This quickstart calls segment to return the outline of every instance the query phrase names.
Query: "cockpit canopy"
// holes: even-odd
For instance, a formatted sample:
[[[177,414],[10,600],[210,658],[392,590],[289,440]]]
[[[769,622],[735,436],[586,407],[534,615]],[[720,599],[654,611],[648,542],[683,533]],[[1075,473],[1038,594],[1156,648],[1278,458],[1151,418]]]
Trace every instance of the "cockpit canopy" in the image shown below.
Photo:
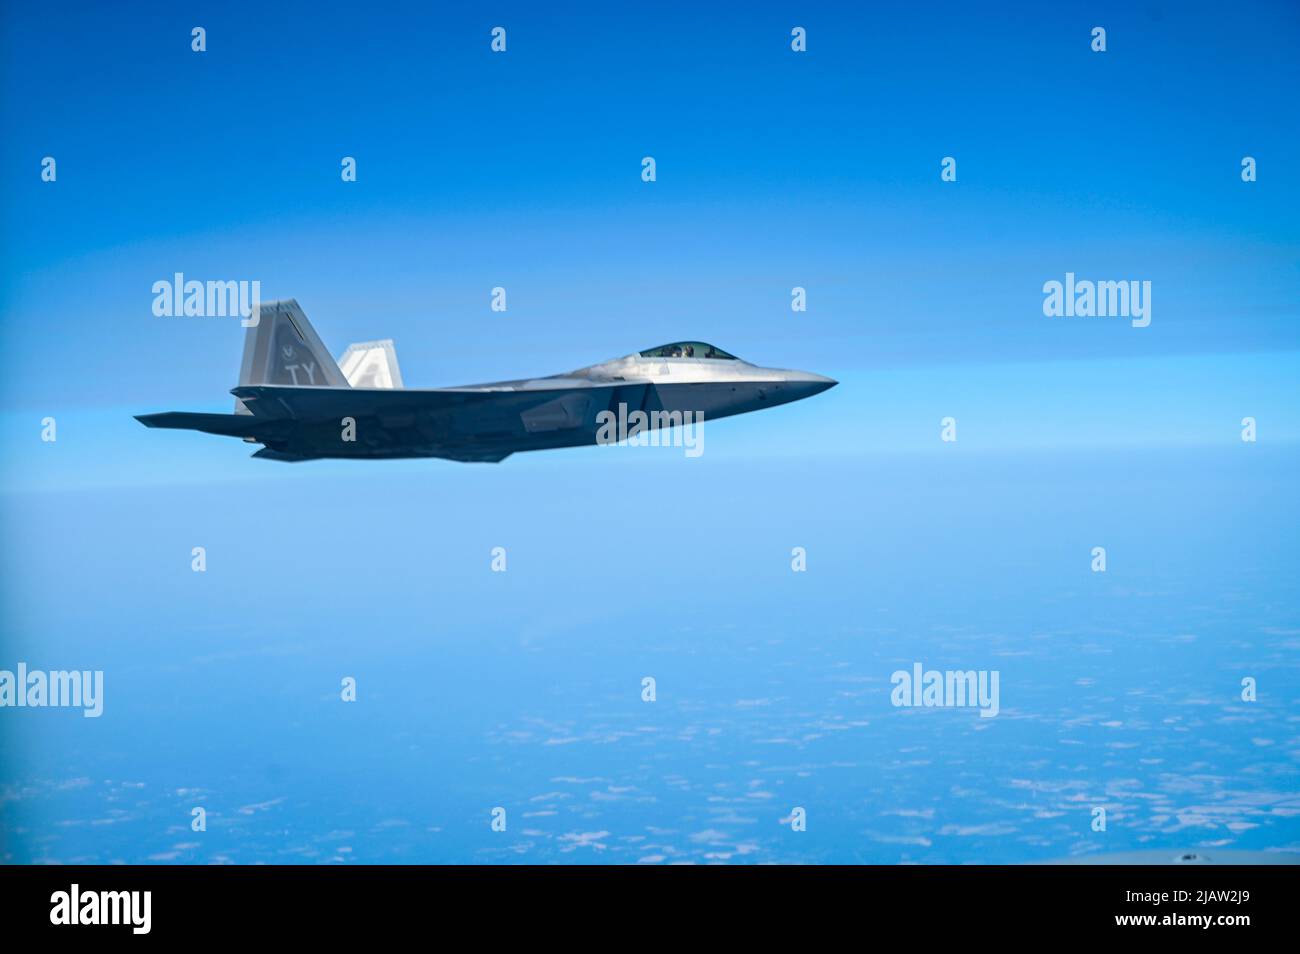
[[[640,352],[640,357],[655,358],[696,358],[724,360],[739,360],[734,356],[712,345],[703,342],[693,341],[686,341],[669,344]]]

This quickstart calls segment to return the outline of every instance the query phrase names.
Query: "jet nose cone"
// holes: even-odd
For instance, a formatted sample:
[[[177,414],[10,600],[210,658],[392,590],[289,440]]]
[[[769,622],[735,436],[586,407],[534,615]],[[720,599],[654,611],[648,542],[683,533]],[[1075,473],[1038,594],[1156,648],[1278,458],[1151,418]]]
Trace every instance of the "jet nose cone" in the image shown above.
[[[802,397],[813,396],[836,386],[839,382],[832,378],[809,372],[797,372],[792,375],[793,381],[802,393]]]

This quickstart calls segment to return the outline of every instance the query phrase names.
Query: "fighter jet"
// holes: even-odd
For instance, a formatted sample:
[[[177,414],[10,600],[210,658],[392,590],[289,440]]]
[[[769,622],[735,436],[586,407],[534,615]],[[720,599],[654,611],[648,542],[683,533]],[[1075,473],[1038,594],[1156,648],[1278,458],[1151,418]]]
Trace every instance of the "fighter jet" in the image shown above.
[[[327,458],[371,459],[427,457],[469,462],[499,462],[516,452],[604,443],[613,419],[634,424],[617,432],[620,439],[706,419],[710,420],[796,401],[827,390],[838,382],[814,373],[758,367],[705,342],[685,341],[653,348],[560,375],[449,388],[404,388],[391,339],[350,345],[336,364],[294,299],[262,303],[246,334],[234,414],[169,412],[136,416],[147,427],[193,430],[232,437],[263,445],[252,457],[290,462]]]

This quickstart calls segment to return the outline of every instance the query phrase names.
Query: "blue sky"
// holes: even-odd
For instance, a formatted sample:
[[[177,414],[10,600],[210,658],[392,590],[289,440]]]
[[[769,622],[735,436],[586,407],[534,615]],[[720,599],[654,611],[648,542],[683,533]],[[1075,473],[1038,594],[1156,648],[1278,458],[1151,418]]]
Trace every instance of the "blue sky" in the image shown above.
[[[1300,274],[1295,111],[1297,14],[1290,4],[1239,5],[1230,18],[1117,4],[988,10],[942,6],[922,17],[911,6],[763,5],[741,18],[667,4],[648,16],[586,7],[388,8],[365,15],[221,4],[132,8],[8,6],[3,71],[3,340],[10,353],[58,358],[15,362],[6,380],[7,430],[28,428],[33,415],[226,407],[243,332],[229,320],[169,321],[151,315],[152,282],[171,277],[260,279],[266,297],[297,297],[335,355],[350,341],[395,337],[408,384],[431,386],[557,372],[681,337],[709,339],[759,364],[814,369],[852,384],[833,398],[864,425],[878,417],[881,380],[894,408],[928,418],[966,409],[1023,419],[1041,405],[1035,371],[1002,373],[1006,363],[1036,362],[1093,407],[1088,439],[1218,432],[1247,414],[1267,419],[1271,437],[1298,435],[1279,383],[1295,375]],[[1152,281],[1152,325],[1043,317],[1041,284],[1065,276]],[[1197,402],[1166,401],[1168,394],[1222,395],[1222,412],[1212,425]],[[867,427],[849,445],[889,449],[897,441]],[[790,24],[808,28],[809,52],[789,50]],[[491,287],[509,291],[508,315],[488,311]],[[489,52],[491,26],[507,26],[508,52]],[[1259,182],[1240,182],[1241,156],[1258,159]],[[808,288],[809,312],[788,310],[793,286]],[[1089,30],[1107,27],[1108,52],[1091,53]],[[208,52],[190,51],[191,26],[208,29]],[[943,156],[958,159],[958,182],[938,180]],[[657,158],[658,182],[640,181],[641,156]],[[357,157],[358,182],[339,180],[343,155]],[[58,160],[58,182],[40,182],[40,158]],[[137,433],[134,454],[160,442]]]
[[[49,343],[50,310],[60,314],[59,359],[72,381],[33,361],[9,374],[10,406],[172,395],[198,401],[235,363],[238,329],[167,327],[149,313],[151,282],[172,275],[260,278],[267,296],[297,296],[336,353],[350,340],[394,336],[414,384],[454,383],[567,368],[683,336],[704,337],[762,363],[852,371],[932,363],[1295,350],[1298,198],[1294,177],[1297,14],[1292,4],[1235,5],[1232,15],[1089,4],[916,12],[911,5],[761,7],[743,17],[668,4],[633,14],[580,6],[432,10],[423,4],[366,13],[223,4],[117,10],[14,5],[6,10],[2,149],[5,337],[11,348]],[[1141,332],[1089,322],[1048,322],[1039,311],[1042,283],[1066,273],[1153,281],[1154,324]],[[495,320],[486,303],[495,284],[511,292],[510,318]],[[792,285],[809,288],[810,312],[796,319],[787,308]],[[789,51],[790,23],[809,29],[809,53]],[[508,26],[508,53],[488,51],[488,30]],[[1109,51],[1091,53],[1088,29],[1107,25]],[[1241,156],[1259,159],[1259,182],[1240,182]],[[189,29],[204,23],[209,52],[190,52]],[[59,160],[59,182],[40,182],[39,159]],[[656,156],[659,181],[639,181],[641,156]],[[958,182],[939,182],[939,160],[958,159]],[[340,182],[339,160],[357,157],[358,182]],[[112,376],[126,354],[151,370]]]
[[[1011,860],[1192,843],[1297,851],[1294,706],[1298,691],[1294,483],[1300,459],[1300,186],[1297,182],[1300,11],[1278,4],[756,4],[710,12],[691,4],[339,7],[299,4],[6,4],[0,14],[0,343],[8,356],[0,417],[4,664],[105,668],[110,704],[94,726],[32,711],[0,724],[17,753],[0,780],[26,796],[6,809],[21,860],[285,860],[347,835],[357,860],[697,859],[718,843],[747,860]],[[433,461],[280,465],[248,460],[249,446],[208,435],[146,431],[132,413],[229,409],[243,339],[235,320],[154,318],[152,284],[179,271],[191,279],[259,279],[265,297],[296,297],[336,357],[349,342],[393,337],[408,386],[452,385],[559,372],[676,339],[707,340],[758,364],[828,373],[842,385],[810,401],[708,425],[706,455],[601,448],[517,456],[495,467]],[[1005,715],[993,727],[904,717],[886,707],[888,672],[913,660],[1004,669]],[[1042,285],[1065,276],[1152,282],[1152,323],[1044,317]],[[606,779],[510,849],[479,839],[487,807],[546,798],[571,778]],[[236,827],[201,848],[184,832],[194,796]],[[1113,841],[1091,840],[1072,812],[1107,797],[1119,812]],[[788,844],[775,823],[795,797],[812,805],[811,842]],[[594,855],[568,851],[599,832],[671,843]],[[634,693],[648,668],[663,676],[664,707],[641,709]],[[1269,688],[1254,711],[1232,706],[1240,673]],[[363,679],[359,715],[336,707],[341,673]],[[1110,547],[1112,570],[1101,580],[1086,569],[1098,541]],[[486,570],[494,545],[513,553],[504,581]],[[791,546],[810,548],[807,577],[788,572]],[[189,573],[193,545],[209,546],[210,573]],[[692,517],[680,535],[655,517],[665,509]],[[755,791],[775,796],[745,836]],[[958,418],[958,443],[939,442],[940,418]],[[1239,440],[1242,417],[1258,418],[1259,443]],[[791,27],[807,27],[808,53],[789,50]],[[43,416],[58,418],[58,443],[39,441]],[[488,310],[493,286],[508,289],[508,313]],[[1240,181],[1242,156],[1258,159],[1258,182]],[[340,181],[341,157],[357,158],[358,182]],[[208,52],[190,51],[191,27],[206,27]],[[808,289],[808,312],[790,312],[794,285]],[[495,25],[507,28],[508,52],[488,50]],[[957,182],[939,181],[942,157],[957,158]],[[1096,25],[1107,28],[1107,53],[1088,49]],[[58,182],[39,179],[45,155],[57,158]],[[658,181],[640,181],[644,155],[656,157]],[[710,817],[720,792],[740,815]],[[391,840],[395,816],[421,835]],[[1229,806],[1229,829],[1202,802]],[[92,816],[130,822],[82,830]]]

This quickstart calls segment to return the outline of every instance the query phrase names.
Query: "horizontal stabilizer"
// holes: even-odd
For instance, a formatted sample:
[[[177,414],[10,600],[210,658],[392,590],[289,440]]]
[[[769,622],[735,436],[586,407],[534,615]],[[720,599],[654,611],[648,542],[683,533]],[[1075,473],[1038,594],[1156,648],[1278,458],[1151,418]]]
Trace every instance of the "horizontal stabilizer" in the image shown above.
[[[251,455],[255,458],[285,462],[299,462],[316,458],[279,451],[273,449],[268,447],[264,447]]]
[[[214,434],[260,440],[267,435],[268,428],[276,426],[277,422],[256,419],[247,414],[234,414],[183,412],[164,412],[155,414],[137,415],[136,419],[148,427],[157,428],[195,430]]]
[[[443,459],[461,462],[492,463],[498,463],[510,456],[514,452],[509,450],[503,451],[467,451],[460,452],[439,452],[436,456]]]

